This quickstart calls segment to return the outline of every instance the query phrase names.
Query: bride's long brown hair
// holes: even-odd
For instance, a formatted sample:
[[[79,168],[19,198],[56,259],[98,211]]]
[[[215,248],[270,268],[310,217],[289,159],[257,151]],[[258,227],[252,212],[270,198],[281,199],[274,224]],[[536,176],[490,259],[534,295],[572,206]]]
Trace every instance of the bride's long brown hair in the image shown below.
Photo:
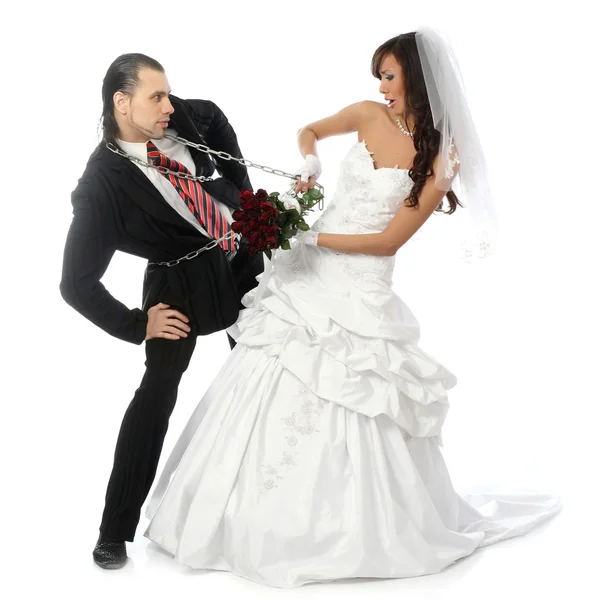
[[[371,63],[371,70],[374,77],[381,79],[380,68],[382,62],[386,56],[392,55],[401,66],[405,84],[405,116],[407,121],[412,115],[415,125],[415,132],[413,138],[416,153],[409,174],[414,183],[406,202],[410,206],[415,208],[418,204],[418,198],[426,182],[427,178],[434,175],[433,163],[439,151],[440,134],[434,127],[430,105],[416,42],[416,32],[402,34],[388,40],[375,51]],[[462,205],[454,192],[450,189],[446,195],[449,207],[444,211],[442,202],[436,210],[450,214],[454,213],[457,207]]]

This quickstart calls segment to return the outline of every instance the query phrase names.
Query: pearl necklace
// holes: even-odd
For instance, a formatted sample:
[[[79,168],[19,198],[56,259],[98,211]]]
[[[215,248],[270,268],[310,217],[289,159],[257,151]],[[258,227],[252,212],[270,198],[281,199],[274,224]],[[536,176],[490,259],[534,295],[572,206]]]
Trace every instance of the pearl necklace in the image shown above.
[[[403,126],[399,118],[397,118],[396,121],[397,124],[403,134],[408,136],[412,137],[414,136],[414,132],[408,132]]]

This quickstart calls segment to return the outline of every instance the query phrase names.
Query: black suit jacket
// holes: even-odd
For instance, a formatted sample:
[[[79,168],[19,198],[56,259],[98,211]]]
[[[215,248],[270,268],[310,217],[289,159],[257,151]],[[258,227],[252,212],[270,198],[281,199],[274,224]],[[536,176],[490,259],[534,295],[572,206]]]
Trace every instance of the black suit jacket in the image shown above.
[[[207,244],[211,241],[176,212],[139,168],[128,159],[111,152],[102,142],[92,154],[72,196],[73,217],[65,245],[60,290],[65,301],[91,321],[117,338],[140,344],[146,336],[147,309],[162,301],[182,311],[189,318],[193,333],[204,335],[230,326],[237,319],[241,297],[256,285],[256,277],[263,269],[262,255],[249,257],[243,246],[230,264],[218,246],[174,267],[147,266],[144,280],[142,309],[130,309],[113,297],[100,281],[117,249],[153,261],[173,260]],[[235,133],[222,111],[213,102],[205,100],[184,100],[170,96],[174,111],[171,117],[171,125],[181,137],[193,142],[202,143],[240,158],[241,154]],[[216,168],[222,177],[203,184],[214,197],[234,209],[239,206],[238,193],[243,188],[252,189],[246,167],[236,162],[212,158],[190,147],[197,175],[212,176]]]

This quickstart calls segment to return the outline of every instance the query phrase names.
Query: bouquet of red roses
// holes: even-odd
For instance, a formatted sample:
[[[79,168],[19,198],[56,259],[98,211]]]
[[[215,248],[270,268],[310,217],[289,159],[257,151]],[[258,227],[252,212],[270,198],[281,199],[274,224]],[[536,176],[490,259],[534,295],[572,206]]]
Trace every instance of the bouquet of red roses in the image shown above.
[[[262,189],[253,192],[249,190],[242,190],[239,195],[241,202],[239,210],[234,211],[232,216],[234,220],[231,227],[234,232],[241,234],[243,239],[247,242],[249,254],[255,254],[263,251],[271,260],[272,250],[280,248],[290,249],[290,239],[296,235],[298,231],[308,231],[311,227],[304,221],[304,215],[308,212],[324,197],[318,189],[314,188],[299,196],[295,194],[290,190],[281,196],[278,192],[268,193]]]

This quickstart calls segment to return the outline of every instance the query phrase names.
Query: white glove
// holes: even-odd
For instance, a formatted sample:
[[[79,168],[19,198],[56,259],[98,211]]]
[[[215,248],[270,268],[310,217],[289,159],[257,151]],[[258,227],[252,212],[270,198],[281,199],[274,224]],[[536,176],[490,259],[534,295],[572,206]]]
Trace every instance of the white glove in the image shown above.
[[[310,230],[306,231],[299,231],[296,235],[296,239],[305,244],[305,245],[318,246],[318,238],[319,234],[317,231]]]
[[[295,173],[300,176],[301,181],[307,183],[310,177],[314,177],[315,181],[322,174],[322,170],[320,161],[318,157],[309,153],[305,158],[305,161],[301,168]]]

